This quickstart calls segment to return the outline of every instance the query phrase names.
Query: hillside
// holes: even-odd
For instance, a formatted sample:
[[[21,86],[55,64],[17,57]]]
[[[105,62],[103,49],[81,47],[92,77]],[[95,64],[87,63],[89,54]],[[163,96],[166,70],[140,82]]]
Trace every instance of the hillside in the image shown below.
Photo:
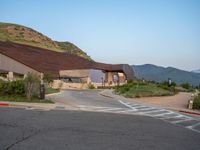
[[[91,58],[83,51],[79,48],[73,44],[69,42],[62,42],[54,41],[48,37],[30,28],[23,26],[15,24],[5,23],[1,23],[0,21],[0,41],[8,41],[23,44],[39,47],[49,49],[54,51],[63,52],[68,52],[85,58],[91,60]]]
[[[143,78],[147,80],[151,80],[155,81],[160,82],[168,80],[168,78],[171,78],[173,82],[174,81],[179,84],[184,83],[189,83],[195,86],[196,86],[200,84],[200,74],[190,72],[178,69],[172,67],[168,67],[166,68],[149,64],[144,64],[146,65],[133,65],[133,68],[135,72],[137,78],[141,79]]]

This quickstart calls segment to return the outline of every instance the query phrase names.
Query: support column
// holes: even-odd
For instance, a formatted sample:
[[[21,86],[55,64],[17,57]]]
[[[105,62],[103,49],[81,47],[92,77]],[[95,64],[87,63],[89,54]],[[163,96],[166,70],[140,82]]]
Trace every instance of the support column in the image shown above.
[[[108,72],[108,83],[109,85],[113,83],[113,76],[112,72]]]
[[[8,80],[13,81],[14,80],[14,76],[13,72],[8,72],[7,78]]]

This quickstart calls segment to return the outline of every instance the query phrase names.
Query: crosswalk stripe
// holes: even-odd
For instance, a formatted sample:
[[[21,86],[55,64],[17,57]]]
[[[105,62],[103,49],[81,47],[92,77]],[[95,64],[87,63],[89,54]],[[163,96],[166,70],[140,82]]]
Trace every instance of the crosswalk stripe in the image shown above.
[[[163,109],[157,109],[155,110],[144,112],[146,114],[157,112],[166,111]]]
[[[172,121],[171,123],[177,124],[178,123],[189,121],[194,120],[192,119],[182,119],[184,120]]]
[[[165,113],[154,115],[153,114],[154,117],[163,116],[168,114],[172,114],[174,112],[167,112],[169,113]]]
[[[178,124],[182,126],[192,130],[196,132],[200,133],[200,119],[199,121],[189,116],[188,116],[175,112],[165,109],[153,107],[141,104],[136,104],[128,102],[124,102],[120,100],[119,101],[119,102],[129,108],[131,110],[119,111],[119,113],[126,113],[146,115],[160,119],[161,119],[174,124]],[[185,125],[189,123],[190,124],[194,123],[193,125],[187,126]],[[199,123],[196,123],[197,122]]]
[[[148,108],[145,106],[140,106],[136,107],[132,107],[135,109],[144,108]]]

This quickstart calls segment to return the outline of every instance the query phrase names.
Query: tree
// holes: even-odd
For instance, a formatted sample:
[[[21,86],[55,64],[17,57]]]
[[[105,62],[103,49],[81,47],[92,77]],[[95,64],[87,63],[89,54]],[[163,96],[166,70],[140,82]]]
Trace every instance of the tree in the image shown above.
[[[38,94],[40,82],[40,77],[36,74],[30,73],[29,72],[24,80],[25,82],[25,88],[26,96],[28,100],[31,100],[34,94]]]
[[[49,73],[45,73],[43,78],[44,82],[48,84],[48,86],[52,85],[50,84],[53,83],[54,76],[53,75]]]

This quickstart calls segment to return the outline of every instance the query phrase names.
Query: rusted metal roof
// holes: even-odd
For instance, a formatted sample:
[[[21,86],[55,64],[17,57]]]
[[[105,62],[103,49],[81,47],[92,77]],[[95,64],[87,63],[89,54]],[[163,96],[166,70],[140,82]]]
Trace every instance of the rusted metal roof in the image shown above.
[[[36,70],[40,72],[47,73],[47,72],[57,74],[59,74],[59,70],[63,70],[84,69],[99,69],[107,71],[115,71],[124,72],[124,65],[122,64],[117,64],[115,65],[111,64],[97,63],[99,62],[90,61],[78,56],[69,53],[65,53],[57,52],[46,49],[31,46],[19,44],[8,42],[4,42],[0,41],[0,53],[9,57],[19,62]]]

